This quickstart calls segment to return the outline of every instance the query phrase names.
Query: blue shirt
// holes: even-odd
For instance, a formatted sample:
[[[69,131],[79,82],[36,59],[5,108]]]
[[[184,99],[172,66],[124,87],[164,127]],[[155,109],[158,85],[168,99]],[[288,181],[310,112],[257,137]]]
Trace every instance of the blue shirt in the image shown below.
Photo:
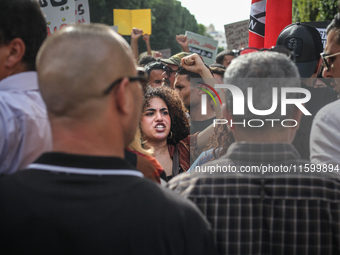
[[[35,71],[24,72],[9,76],[0,81],[0,175],[12,174],[19,169],[24,169],[27,165],[33,161],[44,152],[52,149],[52,136],[45,105],[39,92],[37,74]]]

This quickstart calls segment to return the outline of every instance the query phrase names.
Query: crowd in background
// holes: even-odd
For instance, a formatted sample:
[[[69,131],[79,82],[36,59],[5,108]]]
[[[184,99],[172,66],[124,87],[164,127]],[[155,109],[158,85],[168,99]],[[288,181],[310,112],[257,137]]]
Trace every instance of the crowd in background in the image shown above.
[[[278,36],[276,45],[268,49],[242,48],[218,53],[214,64],[208,66],[198,54],[189,52],[188,37],[178,34],[175,39],[183,51],[164,59],[159,52],[152,53],[149,36],[137,28],[132,29],[130,46],[121,36],[104,24],[78,24],[67,26],[47,38],[46,23],[37,0],[0,0],[0,254],[340,254],[340,132],[340,100],[340,14],[336,15],[327,29],[327,41],[324,49],[318,30],[310,25],[297,23],[286,26]],[[138,41],[142,36],[147,46],[147,55],[139,58]],[[245,95],[244,103],[235,95]]]

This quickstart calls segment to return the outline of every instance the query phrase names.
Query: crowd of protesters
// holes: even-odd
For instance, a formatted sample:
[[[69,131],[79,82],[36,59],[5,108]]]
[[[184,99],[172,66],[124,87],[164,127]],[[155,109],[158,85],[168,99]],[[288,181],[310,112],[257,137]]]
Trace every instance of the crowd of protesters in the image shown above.
[[[208,66],[199,55],[190,53],[186,35],[177,35],[175,39],[183,50],[166,59],[151,50],[150,37],[137,27],[132,30],[130,45],[108,26],[100,24],[68,25],[47,38],[46,23],[37,0],[0,0],[0,254],[290,254],[340,254],[340,172],[340,100],[340,13],[334,17],[327,29],[327,41],[324,49],[318,29],[298,22],[285,27],[278,37],[276,45],[269,49],[244,48],[219,52],[213,65]],[[142,37],[147,47],[147,55],[139,58],[138,41]]]

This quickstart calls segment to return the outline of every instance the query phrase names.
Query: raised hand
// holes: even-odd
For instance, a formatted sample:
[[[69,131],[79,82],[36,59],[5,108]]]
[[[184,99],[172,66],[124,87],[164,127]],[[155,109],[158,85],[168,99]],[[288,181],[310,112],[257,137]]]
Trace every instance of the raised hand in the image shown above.
[[[134,40],[138,40],[143,34],[143,30],[137,28],[133,28],[131,32],[131,39]]]
[[[176,39],[178,44],[182,47],[182,51],[185,52],[189,52],[189,45],[188,47],[189,41],[186,35],[180,34],[182,35],[176,35]]]

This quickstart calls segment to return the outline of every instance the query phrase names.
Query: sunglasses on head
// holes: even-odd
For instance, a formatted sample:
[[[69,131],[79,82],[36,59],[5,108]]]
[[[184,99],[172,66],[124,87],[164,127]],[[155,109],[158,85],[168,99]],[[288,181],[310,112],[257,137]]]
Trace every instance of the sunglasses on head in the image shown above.
[[[236,56],[244,55],[249,53],[261,51],[271,51],[281,53],[287,56],[292,60],[295,61],[295,56],[294,52],[291,51],[285,47],[280,45],[276,46],[271,47],[273,48],[264,48],[260,49],[252,47],[243,48],[236,52]]]
[[[173,69],[167,66],[163,66],[163,71],[165,71],[168,78],[169,77],[171,76],[171,73],[173,73],[177,72],[177,70],[173,70]]]
[[[115,85],[119,84],[125,77],[129,79],[129,82],[140,81],[138,82],[143,83],[148,82],[148,76],[144,69],[139,67],[137,69],[138,75],[136,76],[126,76],[118,79],[112,83],[104,90],[103,94],[105,95],[109,94],[109,92],[113,89]]]

